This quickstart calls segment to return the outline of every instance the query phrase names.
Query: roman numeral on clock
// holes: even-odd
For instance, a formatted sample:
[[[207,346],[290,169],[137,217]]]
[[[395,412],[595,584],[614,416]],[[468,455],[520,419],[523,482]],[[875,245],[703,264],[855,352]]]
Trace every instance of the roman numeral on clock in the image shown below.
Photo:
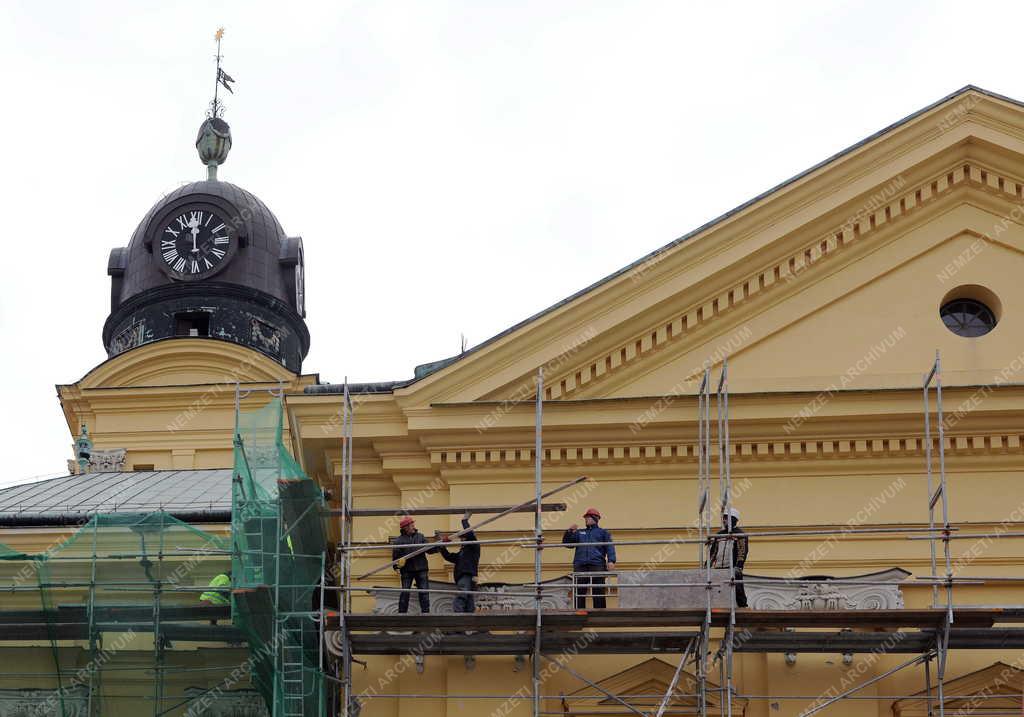
[[[179,257],[177,261],[174,263],[173,268],[175,271],[180,272],[183,270],[186,264],[186,259]]]
[[[211,247],[210,253],[217,257],[218,259],[223,258],[226,252],[216,247]]]
[[[200,269],[198,261],[194,258],[191,262],[191,272],[194,273],[199,273]]]
[[[166,263],[170,264],[172,262],[178,257],[178,253],[176,248],[172,248],[168,250],[163,253],[163,257]]]

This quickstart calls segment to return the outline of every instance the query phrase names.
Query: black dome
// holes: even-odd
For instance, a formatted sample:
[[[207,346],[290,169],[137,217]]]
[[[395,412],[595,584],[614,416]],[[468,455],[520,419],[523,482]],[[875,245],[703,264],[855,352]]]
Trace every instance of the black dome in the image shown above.
[[[159,268],[145,242],[152,221],[161,217],[175,206],[194,198],[215,197],[225,201],[235,210],[229,221],[240,220],[239,233],[246,241],[246,250],[235,257],[215,278],[218,282],[242,285],[271,295],[288,303],[301,312],[301,307],[294,307],[294,292],[286,283],[279,261],[286,236],[280,222],[262,201],[249,192],[231,183],[220,181],[200,181],[182,186],[164,197],[148,212],[134,232],[123,259],[124,278],[117,301],[122,302],[149,289],[176,283]]]

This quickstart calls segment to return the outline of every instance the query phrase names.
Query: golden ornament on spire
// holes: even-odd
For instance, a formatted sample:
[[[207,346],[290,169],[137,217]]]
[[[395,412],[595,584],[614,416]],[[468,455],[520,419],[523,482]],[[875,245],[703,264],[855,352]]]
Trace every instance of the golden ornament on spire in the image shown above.
[[[223,37],[224,33],[224,29],[225,28],[222,27],[218,28],[215,34],[215,40],[220,41]]]

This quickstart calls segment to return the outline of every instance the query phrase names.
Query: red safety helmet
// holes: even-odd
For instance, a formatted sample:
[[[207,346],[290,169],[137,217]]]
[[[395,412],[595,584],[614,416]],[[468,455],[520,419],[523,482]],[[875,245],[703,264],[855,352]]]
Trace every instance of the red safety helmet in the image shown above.
[[[407,516],[400,521],[399,526],[401,529],[415,522],[413,517]]]
[[[592,516],[598,519],[601,519],[601,513],[595,508],[592,507],[587,509],[587,510],[583,515],[583,517]]]

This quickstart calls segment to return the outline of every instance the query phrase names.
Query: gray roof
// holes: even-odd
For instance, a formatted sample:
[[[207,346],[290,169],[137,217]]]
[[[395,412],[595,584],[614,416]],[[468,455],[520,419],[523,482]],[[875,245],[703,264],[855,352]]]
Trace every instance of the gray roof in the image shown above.
[[[133,513],[163,511],[185,521],[227,522],[230,518],[232,469],[212,469],[93,473],[66,476],[0,489],[0,525],[57,525],[76,524],[97,513]]]

